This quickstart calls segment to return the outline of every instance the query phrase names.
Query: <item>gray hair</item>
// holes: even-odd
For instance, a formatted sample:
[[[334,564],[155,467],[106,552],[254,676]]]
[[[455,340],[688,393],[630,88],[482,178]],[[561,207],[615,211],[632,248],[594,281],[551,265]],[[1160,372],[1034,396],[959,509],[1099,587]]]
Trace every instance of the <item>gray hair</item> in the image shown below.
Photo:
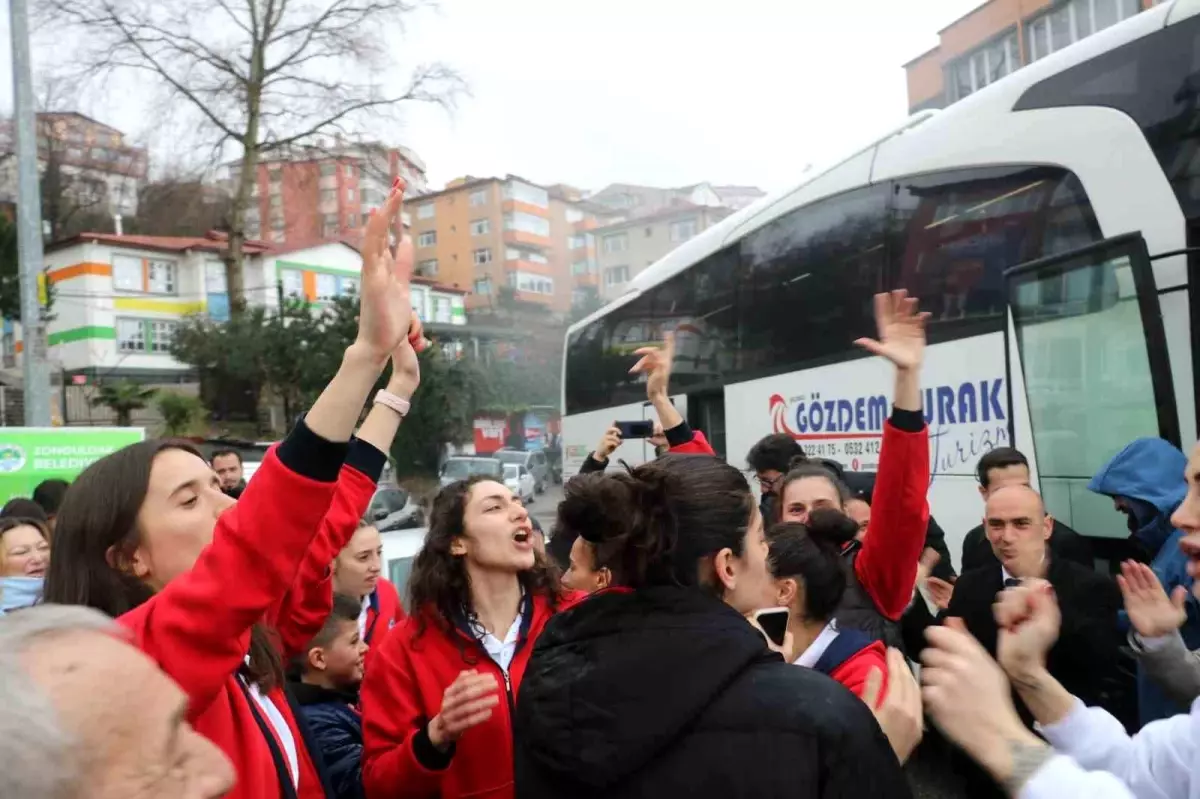
[[[65,799],[72,795],[79,776],[77,759],[72,753],[75,741],[72,734],[62,728],[52,700],[37,684],[22,662],[22,656],[41,638],[79,631],[117,632],[117,628],[112,620],[100,612],[86,607],[48,604],[16,611],[0,617],[0,799]]]

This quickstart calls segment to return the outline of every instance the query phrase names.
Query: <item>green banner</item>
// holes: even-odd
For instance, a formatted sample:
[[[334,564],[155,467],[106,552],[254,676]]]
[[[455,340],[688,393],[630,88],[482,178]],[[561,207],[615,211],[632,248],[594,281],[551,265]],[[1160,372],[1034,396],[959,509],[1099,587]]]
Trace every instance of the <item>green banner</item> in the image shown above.
[[[52,428],[0,427],[0,505],[17,496],[29,497],[36,486],[44,480],[54,478],[72,481],[91,463],[120,448],[143,440],[146,432],[141,428]]]

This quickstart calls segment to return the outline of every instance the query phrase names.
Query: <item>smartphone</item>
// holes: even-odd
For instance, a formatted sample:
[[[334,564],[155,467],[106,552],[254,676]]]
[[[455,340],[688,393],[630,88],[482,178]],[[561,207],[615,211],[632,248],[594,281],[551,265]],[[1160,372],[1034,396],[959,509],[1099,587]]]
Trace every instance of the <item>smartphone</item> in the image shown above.
[[[621,421],[615,422],[615,426],[619,431],[623,439],[644,439],[653,436],[653,422],[649,420],[642,420],[640,421]]]
[[[760,610],[755,612],[754,617],[757,623],[771,641],[777,646],[783,646],[785,639],[789,617],[789,612],[787,608],[780,607]]]

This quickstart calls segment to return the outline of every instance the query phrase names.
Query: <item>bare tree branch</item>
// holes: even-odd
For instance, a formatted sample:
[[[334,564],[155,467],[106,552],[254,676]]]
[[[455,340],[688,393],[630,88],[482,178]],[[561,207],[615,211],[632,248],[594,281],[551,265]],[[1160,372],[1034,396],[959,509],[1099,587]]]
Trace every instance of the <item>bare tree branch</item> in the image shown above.
[[[384,83],[397,73],[393,61],[395,33],[403,30],[405,17],[426,4],[426,0],[122,0],[33,0],[38,30],[70,37],[82,43],[71,59],[60,59],[53,68],[86,84],[115,75],[150,77],[170,105],[170,118],[195,119],[209,164],[218,164],[232,145],[241,148],[229,214],[230,243],[226,263],[231,306],[236,314],[244,305],[241,266],[247,213],[255,201],[253,191],[260,156],[311,147],[324,135],[368,128],[411,103],[434,103],[450,108],[467,87],[459,74],[440,62],[416,67],[403,87]],[[347,76],[373,76],[366,80],[346,80]]]

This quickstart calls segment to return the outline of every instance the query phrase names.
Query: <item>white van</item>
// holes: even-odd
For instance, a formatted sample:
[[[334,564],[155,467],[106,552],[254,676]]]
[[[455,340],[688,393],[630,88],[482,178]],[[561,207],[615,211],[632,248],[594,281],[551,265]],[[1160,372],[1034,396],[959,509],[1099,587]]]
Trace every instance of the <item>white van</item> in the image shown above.
[[[381,533],[383,552],[383,562],[384,576],[395,586],[406,612],[412,612],[408,606],[407,585],[415,557],[423,545],[427,529],[422,527],[397,530]]]

